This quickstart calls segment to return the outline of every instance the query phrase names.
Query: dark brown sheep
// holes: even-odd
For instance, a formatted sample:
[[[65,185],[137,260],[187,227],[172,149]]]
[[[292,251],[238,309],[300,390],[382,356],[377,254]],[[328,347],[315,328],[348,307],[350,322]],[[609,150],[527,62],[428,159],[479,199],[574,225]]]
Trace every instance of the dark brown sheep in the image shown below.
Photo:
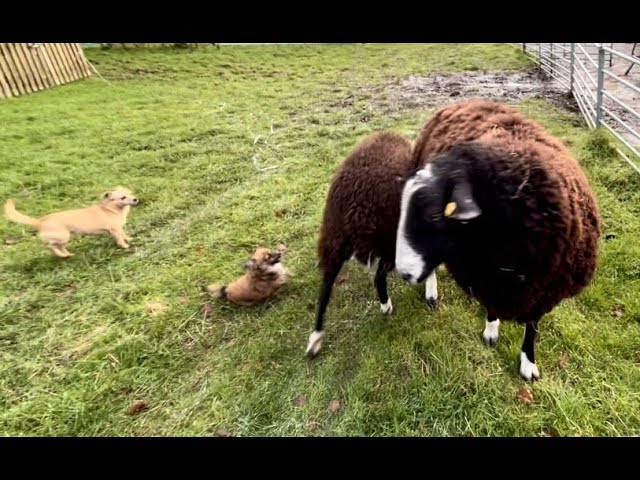
[[[415,167],[412,158],[412,143],[401,135],[390,132],[379,132],[365,138],[339,167],[333,178],[328,194],[318,244],[319,266],[322,272],[322,285],[318,303],[315,329],[310,336],[307,351],[308,355],[315,356],[320,349],[322,340],[324,315],[331,296],[332,288],[344,262],[353,257],[369,267],[376,259],[380,258],[375,277],[375,285],[383,314],[392,313],[392,304],[387,292],[387,274],[394,269],[395,244],[400,208],[400,199],[404,180]]]
[[[503,104],[482,100],[472,100],[447,106],[439,110],[423,127],[414,150],[414,162],[425,167],[405,183],[397,240],[396,269],[403,278],[415,284],[432,273],[443,262],[456,282],[487,309],[487,320],[483,336],[486,343],[496,345],[500,318],[526,324],[520,360],[520,373],[527,381],[540,377],[534,356],[534,340],[539,320],[564,299],[577,295],[591,282],[596,268],[601,230],[598,206],[584,173],[567,148],[537,123]]]

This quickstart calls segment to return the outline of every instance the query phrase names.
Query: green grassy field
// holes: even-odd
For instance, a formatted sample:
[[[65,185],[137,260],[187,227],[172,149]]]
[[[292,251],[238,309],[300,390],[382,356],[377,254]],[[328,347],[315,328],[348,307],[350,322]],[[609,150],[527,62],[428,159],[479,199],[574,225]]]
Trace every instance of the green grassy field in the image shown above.
[[[518,355],[524,329],[504,323],[497,349],[483,347],[484,311],[457,288],[444,271],[440,275],[441,306],[434,313],[424,306],[421,288],[412,288],[393,275],[389,282],[395,310],[391,318],[380,315],[371,273],[354,264],[346,265],[347,281],[336,287],[327,316],[327,334],[320,356],[310,363],[304,356],[320,282],[315,265],[315,242],[331,174],[358,141],[374,130],[391,128],[413,138],[432,110],[406,108],[388,116],[373,106],[368,88],[399,82],[409,74],[531,68],[523,54],[509,45],[411,45],[262,46],[188,50],[150,49],[88,51],[88,57],[111,85],[95,78],[0,103],[0,198],[15,198],[18,210],[34,215],[90,203],[113,185],[131,187],[143,202],[130,216],[128,231],[134,239],[132,252],[121,251],[109,237],[74,237],[68,249],[76,255],[67,261],[54,258],[30,229],[0,219],[0,433],[4,435],[126,436],[259,435],[583,436],[640,434],[640,177],[615,155],[605,139],[588,131],[579,116],[541,100],[525,100],[517,105],[569,144],[587,170],[601,205],[605,230],[600,267],[593,285],[577,298],[565,302],[543,320],[536,355],[543,379],[530,386],[518,377]],[[254,244],[287,245],[285,263],[297,276],[281,297],[261,307],[239,308],[217,301],[205,318],[198,281],[225,282],[238,275]],[[259,172],[254,165],[277,168]]]

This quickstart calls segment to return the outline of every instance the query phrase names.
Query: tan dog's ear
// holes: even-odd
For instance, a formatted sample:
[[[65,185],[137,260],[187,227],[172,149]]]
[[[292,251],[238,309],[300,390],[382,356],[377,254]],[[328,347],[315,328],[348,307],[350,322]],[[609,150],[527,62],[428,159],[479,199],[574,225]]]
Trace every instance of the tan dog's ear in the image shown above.
[[[250,270],[254,268],[255,268],[256,263],[255,260],[252,259],[245,262],[244,267],[246,270]]]

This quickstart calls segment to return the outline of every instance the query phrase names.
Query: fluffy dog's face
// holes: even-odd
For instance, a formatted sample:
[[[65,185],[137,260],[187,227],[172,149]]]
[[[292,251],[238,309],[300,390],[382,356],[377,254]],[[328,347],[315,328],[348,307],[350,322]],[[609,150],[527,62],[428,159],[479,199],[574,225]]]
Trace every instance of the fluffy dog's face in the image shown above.
[[[277,252],[271,252],[266,248],[262,247],[258,247],[254,252],[250,260],[245,263],[245,268],[249,270],[265,270],[281,262],[281,253],[276,251]]]
[[[103,193],[103,201],[108,202],[117,207],[121,208],[125,206],[134,206],[138,204],[139,200],[127,189],[120,187],[118,187],[113,190]]]

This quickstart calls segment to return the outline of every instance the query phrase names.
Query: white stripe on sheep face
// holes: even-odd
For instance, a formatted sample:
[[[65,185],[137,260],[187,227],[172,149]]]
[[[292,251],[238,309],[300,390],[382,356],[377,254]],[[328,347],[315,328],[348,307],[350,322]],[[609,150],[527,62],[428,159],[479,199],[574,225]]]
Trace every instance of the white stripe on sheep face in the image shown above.
[[[425,267],[425,263],[422,257],[410,244],[406,236],[406,226],[408,209],[414,194],[428,182],[433,178],[432,166],[428,163],[425,168],[419,170],[415,176],[407,181],[404,187],[401,199],[401,208],[396,241],[396,252],[395,263],[396,269],[399,275],[407,280],[412,284],[416,284],[422,274]]]

